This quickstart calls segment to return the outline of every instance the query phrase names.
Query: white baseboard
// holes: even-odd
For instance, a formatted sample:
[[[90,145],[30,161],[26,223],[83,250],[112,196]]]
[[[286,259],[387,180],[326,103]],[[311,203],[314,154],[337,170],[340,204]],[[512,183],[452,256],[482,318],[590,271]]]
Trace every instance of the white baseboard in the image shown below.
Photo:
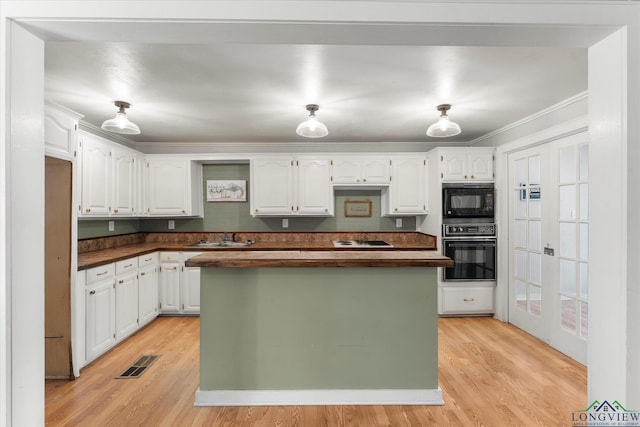
[[[196,390],[194,406],[271,406],[294,405],[444,405],[441,388],[435,389],[395,389],[373,390],[228,390]]]

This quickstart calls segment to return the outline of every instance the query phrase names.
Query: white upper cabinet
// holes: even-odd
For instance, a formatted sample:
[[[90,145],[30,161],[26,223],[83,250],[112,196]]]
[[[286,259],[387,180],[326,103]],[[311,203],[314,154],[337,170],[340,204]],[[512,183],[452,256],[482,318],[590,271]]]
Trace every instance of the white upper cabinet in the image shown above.
[[[136,208],[140,195],[144,194],[142,185],[145,183],[140,179],[139,163],[144,163],[144,154],[95,135],[81,131],[79,135],[79,157],[81,198],[79,213],[81,217],[109,217],[113,216],[128,217],[138,216],[140,211]]]
[[[77,137],[78,120],[84,116],[65,108],[54,104],[46,103],[45,108],[44,124],[45,126],[45,154],[54,157],[66,160],[73,160],[77,149]]]
[[[342,184],[349,185],[388,185],[390,182],[390,158],[369,156],[364,157],[349,157],[337,157],[332,160],[332,181],[334,185],[338,185]]]
[[[293,159],[289,157],[283,158],[275,158],[253,159],[251,162],[251,187],[250,191],[251,205],[251,214],[255,216],[270,215],[292,215],[294,211],[293,188]]]
[[[440,168],[440,176],[443,182],[480,181],[494,181],[493,161],[494,159],[493,148],[472,149],[464,148],[439,150]]]
[[[422,155],[408,156],[393,156],[392,161],[391,185],[388,190],[388,198],[383,196],[383,201],[386,205],[383,209],[386,215],[396,216],[407,215],[420,215],[428,213],[426,199],[426,173],[427,163],[426,158]]]
[[[145,156],[141,153],[137,153],[134,159],[134,212],[135,216],[143,216],[147,215],[147,164]]]
[[[135,168],[135,152],[126,148],[114,147],[112,152],[113,174],[113,180],[114,186],[113,190],[112,211],[112,215],[123,216],[134,216],[134,200],[136,179]]]
[[[317,216],[333,216],[333,195],[331,183],[330,159],[306,158],[276,157],[278,158],[260,158],[251,160],[251,215],[256,216],[290,216],[294,215]]]
[[[331,185],[331,180],[330,161],[327,159],[307,159],[301,158],[296,161],[297,176],[296,187],[297,202],[296,200],[296,213],[300,215],[315,215],[326,216],[333,215],[334,210],[333,205],[333,191]]]
[[[170,156],[158,156],[147,160],[148,165],[147,186],[147,211],[150,216],[202,216],[203,209],[202,204],[202,166],[187,159],[174,158]]]
[[[111,213],[112,171],[111,165],[112,151],[112,146],[107,140],[83,132],[80,136],[81,160],[81,199],[80,214],[83,216],[107,216]]]

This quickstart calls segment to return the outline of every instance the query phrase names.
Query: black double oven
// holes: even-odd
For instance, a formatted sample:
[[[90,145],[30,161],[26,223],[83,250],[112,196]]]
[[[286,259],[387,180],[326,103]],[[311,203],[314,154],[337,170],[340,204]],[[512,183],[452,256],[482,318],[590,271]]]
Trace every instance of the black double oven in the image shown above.
[[[496,227],[494,219],[495,192],[493,183],[479,184],[445,183],[442,190],[443,194],[443,223],[442,230],[443,254],[454,261],[454,267],[444,269],[443,278],[444,282],[455,282],[496,281]]]

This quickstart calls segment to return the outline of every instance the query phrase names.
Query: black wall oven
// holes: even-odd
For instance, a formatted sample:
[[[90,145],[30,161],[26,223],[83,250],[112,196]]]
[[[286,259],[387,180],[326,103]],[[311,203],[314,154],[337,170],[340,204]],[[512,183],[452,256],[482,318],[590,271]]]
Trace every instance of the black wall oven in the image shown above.
[[[481,184],[449,183],[445,183],[442,188],[443,196],[443,219],[474,218],[483,218],[488,221],[492,221],[494,214],[494,205],[495,195],[493,183]]]
[[[443,270],[443,281],[496,281],[496,242],[495,223],[475,224],[443,224],[443,247],[444,255],[454,260],[454,266]]]

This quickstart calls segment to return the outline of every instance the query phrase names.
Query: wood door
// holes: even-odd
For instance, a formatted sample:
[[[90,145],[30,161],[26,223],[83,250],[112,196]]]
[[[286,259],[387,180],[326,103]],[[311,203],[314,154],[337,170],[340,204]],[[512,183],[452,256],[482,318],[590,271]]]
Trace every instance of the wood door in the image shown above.
[[[71,354],[71,309],[70,305],[71,261],[71,224],[72,166],[71,162],[45,156],[45,377],[50,378],[73,378]]]

